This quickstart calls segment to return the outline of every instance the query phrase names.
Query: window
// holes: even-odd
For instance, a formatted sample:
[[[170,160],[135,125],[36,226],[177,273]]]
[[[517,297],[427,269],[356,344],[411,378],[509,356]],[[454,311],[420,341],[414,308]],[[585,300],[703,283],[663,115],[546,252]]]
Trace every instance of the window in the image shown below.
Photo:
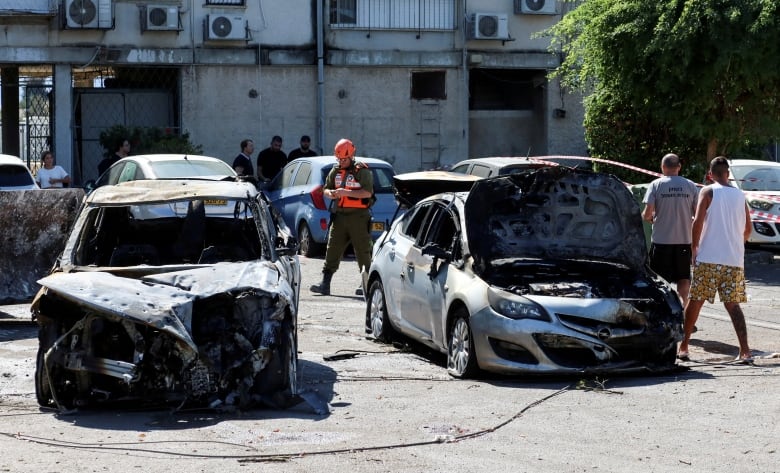
[[[329,18],[331,27],[344,28],[422,30],[455,30],[455,24],[454,16],[455,6],[453,0],[330,0],[329,7]]]
[[[423,226],[423,223],[426,219],[427,214],[431,207],[430,205],[424,205],[417,208],[416,211],[406,213],[403,217],[403,221],[401,225],[402,232],[412,240],[417,240],[418,234]]]
[[[375,194],[382,193],[393,193],[393,180],[392,182],[393,174],[390,168],[376,168],[370,168],[373,175],[373,189]]]
[[[245,0],[206,0],[205,3],[207,5],[218,5],[241,6],[245,6]]]
[[[309,183],[309,179],[311,175],[312,167],[311,163],[306,162],[299,165],[299,170],[292,185],[295,186],[300,186],[305,185]]]
[[[428,72],[412,72],[411,97],[416,100],[427,99],[438,99],[442,100],[446,99],[445,81],[446,75],[446,71],[432,71]]]
[[[533,110],[537,107],[541,107],[543,98],[543,86],[546,82],[545,71],[517,69],[487,69],[475,68],[470,70],[469,94],[470,92],[469,105],[471,110]]]

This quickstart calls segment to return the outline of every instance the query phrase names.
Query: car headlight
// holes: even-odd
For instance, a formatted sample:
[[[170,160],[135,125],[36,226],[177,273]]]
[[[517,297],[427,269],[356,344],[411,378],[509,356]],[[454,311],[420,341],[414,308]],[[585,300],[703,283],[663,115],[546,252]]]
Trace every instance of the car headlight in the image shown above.
[[[546,321],[551,320],[546,311],[538,304],[522,296],[520,296],[504,291],[492,288],[488,288],[488,301],[492,309],[502,315],[514,319],[525,319],[527,318]]]
[[[773,202],[767,200],[756,198],[748,198],[748,204],[751,208],[759,210],[766,211],[770,210],[773,206]]]

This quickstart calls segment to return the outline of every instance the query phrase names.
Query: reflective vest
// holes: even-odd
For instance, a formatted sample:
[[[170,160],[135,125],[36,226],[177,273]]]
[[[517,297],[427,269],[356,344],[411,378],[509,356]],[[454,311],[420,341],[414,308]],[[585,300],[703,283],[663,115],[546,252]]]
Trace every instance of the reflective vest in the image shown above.
[[[335,188],[344,188],[352,190],[358,190],[362,188],[351,169],[340,169],[335,176]],[[370,203],[370,199],[366,198],[345,197],[341,197],[338,202],[338,207],[347,208],[369,208]]]

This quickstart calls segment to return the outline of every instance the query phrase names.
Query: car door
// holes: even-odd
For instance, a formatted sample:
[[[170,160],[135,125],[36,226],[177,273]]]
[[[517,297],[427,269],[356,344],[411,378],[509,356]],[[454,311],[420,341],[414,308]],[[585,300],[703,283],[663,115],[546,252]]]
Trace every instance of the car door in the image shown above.
[[[296,230],[295,221],[295,214],[297,209],[296,202],[297,194],[292,185],[294,178],[298,169],[302,163],[300,160],[295,160],[284,167],[281,171],[264,190],[273,206],[279,211],[288,227],[295,234]]]
[[[444,261],[427,254],[423,254],[423,249],[428,245],[438,245],[442,250],[451,251],[456,228],[452,215],[443,202],[436,202],[426,216],[414,245],[410,247],[405,259],[404,299],[402,305],[402,311],[411,328],[420,340],[431,345],[441,332],[441,316],[446,294],[446,281],[448,266]]]

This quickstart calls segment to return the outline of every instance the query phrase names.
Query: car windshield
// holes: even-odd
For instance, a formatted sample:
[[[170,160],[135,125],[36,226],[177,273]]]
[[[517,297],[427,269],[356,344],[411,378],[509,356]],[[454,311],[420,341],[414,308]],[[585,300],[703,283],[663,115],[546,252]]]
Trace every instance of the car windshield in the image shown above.
[[[730,167],[734,179],[739,187],[744,191],[780,191],[780,166],[735,166]]]
[[[226,175],[232,175],[231,168],[225,162],[210,161],[198,161],[179,159],[181,160],[153,162],[151,165],[156,175],[160,179],[196,177],[201,176]]]
[[[28,171],[24,167],[16,165],[0,165],[0,187],[9,187],[28,186],[33,184],[33,181]]]

